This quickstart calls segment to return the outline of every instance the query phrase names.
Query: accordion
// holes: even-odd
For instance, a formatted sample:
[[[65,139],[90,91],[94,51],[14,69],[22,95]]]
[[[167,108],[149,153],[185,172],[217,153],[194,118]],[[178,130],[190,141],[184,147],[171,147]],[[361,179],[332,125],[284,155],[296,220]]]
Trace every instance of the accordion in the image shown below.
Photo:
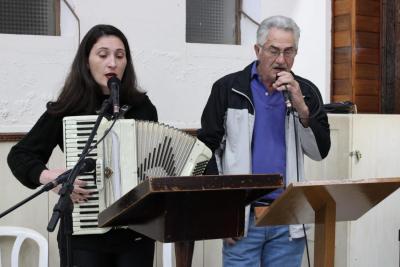
[[[73,235],[106,233],[110,228],[98,228],[98,214],[117,200],[123,195],[132,189],[147,177],[182,176],[190,176],[202,174],[212,154],[210,150],[198,139],[186,133],[168,125],[153,122],[128,119],[117,120],[109,132],[109,129],[113,122],[103,119],[91,145],[91,152],[86,156],[96,160],[96,170],[89,173],[84,173],[76,178],[87,182],[85,189],[90,190],[90,196],[87,202],[74,204],[73,217]],[[64,149],[66,165],[68,169],[72,168],[78,161],[83,149],[94,126],[97,116],[75,116],[63,118],[64,140]],[[96,146],[97,141],[106,133],[106,137]]]

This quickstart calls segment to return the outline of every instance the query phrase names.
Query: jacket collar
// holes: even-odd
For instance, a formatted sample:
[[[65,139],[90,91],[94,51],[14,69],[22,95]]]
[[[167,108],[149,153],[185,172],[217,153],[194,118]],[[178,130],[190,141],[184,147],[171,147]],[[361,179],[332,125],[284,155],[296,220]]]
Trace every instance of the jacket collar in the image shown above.
[[[241,71],[240,70],[239,74],[233,84],[233,88],[243,93],[249,97],[251,99],[252,99],[251,88],[250,89],[251,75],[251,69],[254,62],[253,62],[247,66]]]

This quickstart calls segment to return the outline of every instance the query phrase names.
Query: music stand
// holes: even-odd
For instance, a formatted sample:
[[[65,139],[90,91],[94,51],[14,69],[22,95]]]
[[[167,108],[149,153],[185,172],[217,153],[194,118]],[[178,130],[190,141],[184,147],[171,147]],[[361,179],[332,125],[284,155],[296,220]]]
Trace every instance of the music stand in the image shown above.
[[[315,223],[314,266],[334,267],[335,233],[335,226],[336,221],[345,221],[356,220],[400,187],[400,178],[382,178],[380,179],[318,181],[303,182],[290,184],[280,197],[274,201],[270,207],[261,214],[256,222],[257,226],[275,225],[298,224]]]
[[[232,175],[210,176],[165,177],[159,178],[149,177],[99,214],[99,227],[128,226],[132,229],[153,239],[162,242],[175,242],[222,238],[240,236],[244,235],[245,206],[263,195],[283,186],[282,177],[277,174],[270,175]],[[185,266],[191,265],[186,262]]]

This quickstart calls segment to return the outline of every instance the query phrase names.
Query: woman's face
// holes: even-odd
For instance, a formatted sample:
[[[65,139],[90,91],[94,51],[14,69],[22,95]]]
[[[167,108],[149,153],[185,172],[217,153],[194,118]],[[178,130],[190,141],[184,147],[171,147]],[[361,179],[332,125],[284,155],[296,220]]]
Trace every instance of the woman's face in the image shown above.
[[[117,77],[121,80],[125,70],[127,63],[126,53],[124,45],[122,41],[118,37],[110,35],[101,37],[98,40],[93,46],[89,54],[88,63],[89,70],[95,81],[99,84],[102,89],[103,94],[110,94],[109,88],[107,86],[108,79],[113,76]]]

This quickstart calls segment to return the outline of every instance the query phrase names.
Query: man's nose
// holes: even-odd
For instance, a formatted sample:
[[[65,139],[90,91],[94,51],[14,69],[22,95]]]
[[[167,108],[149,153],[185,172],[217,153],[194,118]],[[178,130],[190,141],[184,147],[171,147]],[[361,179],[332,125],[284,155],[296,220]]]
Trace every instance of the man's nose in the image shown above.
[[[284,63],[285,61],[284,55],[283,52],[280,52],[276,59],[274,60],[279,63]]]

